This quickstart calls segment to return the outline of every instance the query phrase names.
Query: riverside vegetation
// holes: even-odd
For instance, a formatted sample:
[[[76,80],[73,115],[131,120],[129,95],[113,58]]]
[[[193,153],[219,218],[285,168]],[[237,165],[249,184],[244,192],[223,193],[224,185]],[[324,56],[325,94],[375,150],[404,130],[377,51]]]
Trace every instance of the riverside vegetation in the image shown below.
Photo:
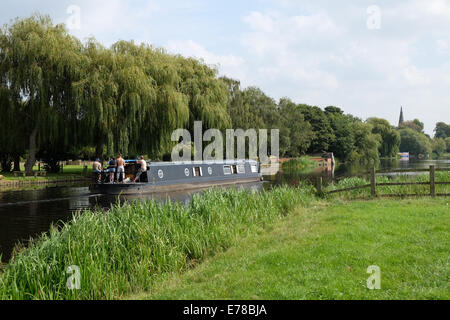
[[[0,275],[0,299],[63,299],[188,298],[299,299],[380,298],[394,299],[409,298],[449,298],[448,282],[449,218],[448,199],[368,200],[347,202],[347,199],[363,196],[364,190],[323,199],[315,197],[315,189],[308,184],[297,188],[279,187],[258,193],[228,189],[211,189],[200,195],[195,195],[190,203],[184,206],[180,203],[134,202],[114,206],[108,211],[88,211],[75,215],[69,223],[56,227],[29,244],[27,249],[19,247]],[[388,290],[371,296],[363,284],[367,277],[364,268],[377,263],[390,272],[386,280]],[[79,265],[81,274],[81,289],[72,291],[67,288],[67,267]],[[368,182],[358,178],[343,180],[337,187],[348,186]],[[436,179],[448,179],[447,173],[439,173]],[[418,181],[426,178],[418,175]]]
[[[307,205],[313,198],[312,188],[307,187],[302,189],[278,188],[272,191],[253,194],[249,191],[225,190],[208,190],[201,196],[195,195],[189,205],[184,206],[179,203],[135,202],[113,207],[108,211],[102,212],[87,211],[74,217],[72,221],[59,229],[55,227],[38,239],[31,242],[26,250],[19,249],[0,275],[0,299],[113,299],[138,290],[147,290],[155,280],[169,273],[180,272],[193,266],[206,256],[210,256],[226,249],[235,244],[240,235],[250,234],[284,216],[298,205]],[[66,283],[68,276],[65,272],[70,265],[78,265],[81,270],[81,290],[67,290]]]
[[[156,283],[149,292],[142,292],[126,298],[139,299],[276,299],[450,299],[449,281],[449,235],[450,225],[448,199],[415,198],[378,201],[368,200],[347,202],[338,199],[334,201],[319,201],[307,208],[297,208],[287,217],[278,221],[256,236],[245,237],[229,250],[207,260],[198,267],[181,274],[177,274]],[[371,290],[367,289],[367,268],[372,265],[379,266],[381,271],[381,290]]]
[[[283,170],[292,171],[301,171],[317,167],[317,162],[313,161],[310,157],[306,156],[303,156],[303,157],[292,159],[286,162],[282,163],[282,168]]]

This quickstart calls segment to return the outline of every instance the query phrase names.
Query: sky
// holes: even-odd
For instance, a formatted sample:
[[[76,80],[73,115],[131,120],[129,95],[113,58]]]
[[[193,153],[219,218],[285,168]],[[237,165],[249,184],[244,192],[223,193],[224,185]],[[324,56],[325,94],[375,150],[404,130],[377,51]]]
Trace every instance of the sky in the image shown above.
[[[138,43],[143,42],[164,48],[169,52],[203,59],[206,63],[217,67],[221,74],[241,81],[242,87],[257,86],[274,99],[288,97],[297,103],[304,103],[321,107],[333,105],[364,120],[370,117],[382,117],[397,125],[401,105],[404,111],[405,120],[419,119],[425,123],[425,132],[432,136],[437,121],[450,122],[450,0],[370,0],[327,1],[323,0],[177,0],[77,0],[50,1],[46,0],[3,0],[0,11],[0,24],[10,23],[11,19],[27,17],[36,12],[50,15],[55,23],[66,23],[70,33],[82,40],[93,36],[106,47],[119,40],[133,40]]]

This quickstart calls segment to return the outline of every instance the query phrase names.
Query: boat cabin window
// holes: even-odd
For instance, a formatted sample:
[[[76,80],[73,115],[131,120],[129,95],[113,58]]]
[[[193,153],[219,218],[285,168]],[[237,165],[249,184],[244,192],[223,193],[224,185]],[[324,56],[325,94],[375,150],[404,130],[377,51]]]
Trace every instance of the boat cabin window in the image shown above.
[[[238,165],[237,168],[237,173],[242,174],[246,173],[245,172],[245,166],[243,165]]]
[[[251,165],[251,172],[253,173],[257,173],[258,172],[258,168],[257,165]]]
[[[202,172],[201,167],[194,167],[193,170],[193,176],[196,177],[200,177],[202,176]]]
[[[230,175],[232,174],[231,167],[232,166],[227,165],[225,166],[224,167],[224,174],[226,175]]]

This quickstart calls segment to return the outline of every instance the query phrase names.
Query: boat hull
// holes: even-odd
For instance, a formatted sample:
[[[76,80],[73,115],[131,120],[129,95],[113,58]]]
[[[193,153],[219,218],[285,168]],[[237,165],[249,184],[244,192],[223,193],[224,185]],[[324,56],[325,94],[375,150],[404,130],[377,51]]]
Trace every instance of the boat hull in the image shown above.
[[[256,161],[245,161],[204,163],[202,162],[178,163],[148,163],[148,171],[142,174],[144,182],[140,183],[99,183],[91,184],[89,188],[92,193],[115,195],[124,195],[154,193],[161,193],[194,189],[202,189],[214,186],[223,186],[257,182],[262,180],[259,165]]]
[[[149,193],[164,193],[185,190],[202,189],[217,186],[228,186],[256,182],[260,182],[262,178],[246,178],[244,179],[232,179],[226,181],[222,180],[203,182],[176,184],[162,185],[158,186],[147,183],[113,184],[91,184],[89,188],[92,193],[116,195],[146,194]]]

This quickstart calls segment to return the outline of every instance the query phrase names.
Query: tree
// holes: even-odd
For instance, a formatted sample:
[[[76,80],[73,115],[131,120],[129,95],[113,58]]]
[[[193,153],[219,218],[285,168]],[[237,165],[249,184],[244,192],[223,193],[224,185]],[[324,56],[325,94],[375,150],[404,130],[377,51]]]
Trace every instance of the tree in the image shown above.
[[[450,137],[446,137],[448,138],[445,138],[446,147],[446,151],[449,152],[450,152]]]
[[[187,100],[189,113],[189,129],[193,131],[194,121],[203,121],[205,131],[210,128],[224,129],[231,127],[231,119],[227,112],[227,100],[229,92],[225,83],[221,80],[217,78],[218,70],[210,67],[204,63],[195,59],[176,56],[176,62],[180,77],[176,84],[180,87],[180,92],[187,96]]]
[[[400,150],[402,152],[408,152],[415,155],[427,155],[431,154],[432,149],[431,144],[429,140],[425,135],[407,127],[400,130],[401,139]]]
[[[380,135],[372,133],[373,129],[371,125],[363,122],[359,120],[355,120],[352,125],[352,130],[354,134],[354,143],[355,149],[350,159],[354,162],[358,162],[362,164],[374,164],[378,163],[379,159],[379,147],[382,143],[382,139]]]
[[[417,119],[412,120],[414,121],[407,121],[403,122],[400,126],[400,128],[402,128],[406,127],[414,130],[420,133],[423,133],[424,127],[424,123]]]
[[[69,123],[76,120],[77,111],[72,99],[72,80],[79,72],[79,68],[82,64],[81,43],[67,33],[63,25],[54,26],[48,16],[35,15],[28,19],[16,20],[10,25],[5,26],[0,33],[1,71],[0,77],[4,85],[9,92],[15,110],[14,114],[24,123],[25,129],[23,133],[28,137],[28,157],[26,163],[26,172],[30,174],[36,159],[36,153],[40,145],[51,143],[58,139],[68,142]]]
[[[256,129],[260,129],[264,127],[264,122],[259,113],[257,113],[258,107],[251,104],[250,96],[242,91],[240,87],[240,82],[236,80],[224,77],[220,78],[226,85],[228,89],[229,95],[227,101],[227,112],[230,117],[232,128],[238,128],[246,130],[252,128]]]
[[[297,105],[287,98],[282,98],[279,103],[280,112],[282,116],[283,120],[282,128],[284,128],[288,131],[283,133],[288,135],[288,144],[283,146],[283,155],[293,157],[298,157],[305,154],[311,144],[314,134],[312,130],[312,127],[309,122],[305,121],[300,105]]]
[[[314,135],[311,144],[310,148],[308,150],[309,153],[320,153],[324,151],[330,151],[331,144],[335,141],[335,136],[332,128],[330,124],[330,119],[326,115],[323,110],[318,107],[303,104],[299,105],[305,120],[311,124]]]
[[[372,133],[380,135],[381,139],[381,142],[379,146],[379,152],[382,157],[395,157],[399,151],[400,143],[401,143],[400,139],[400,135],[391,125],[387,120],[379,118],[372,117],[372,118],[367,119],[367,123],[372,126]]]
[[[333,143],[331,144],[330,149],[337,157],[345,161],[351,160],[351,156],[356,149],[355,144],[355,134],[353,130],[353,126],[352,124],[353,120],[350,116],[345,115],[341,112],[336,112],[336,109],[332,109],[332,112],[325,112],[328,118],[334,133],[335,139]]]
[[[24,134],[26,128],[23,121],[17,115],[23,107],[22,103],[16,106],[10,96],[10,90],[8,90],[5,83],[0,78],[0,160],[0,164],[3,172],[10,172],[12,168],[12,164],[14,164],[13,171],[20,171],[20,157],[23,155],[26,148],[26,138]]]
[[[432,140],[432,151],[439,157],[445,153],[447,149],[446,141],[442,138],[436,138]]]
[[[444,139],[450,137],[450,125],[447,124],[443,122],[439,122],[436,124],[436,128],[434,130],[435,134],[435,138],[442,138]]]

